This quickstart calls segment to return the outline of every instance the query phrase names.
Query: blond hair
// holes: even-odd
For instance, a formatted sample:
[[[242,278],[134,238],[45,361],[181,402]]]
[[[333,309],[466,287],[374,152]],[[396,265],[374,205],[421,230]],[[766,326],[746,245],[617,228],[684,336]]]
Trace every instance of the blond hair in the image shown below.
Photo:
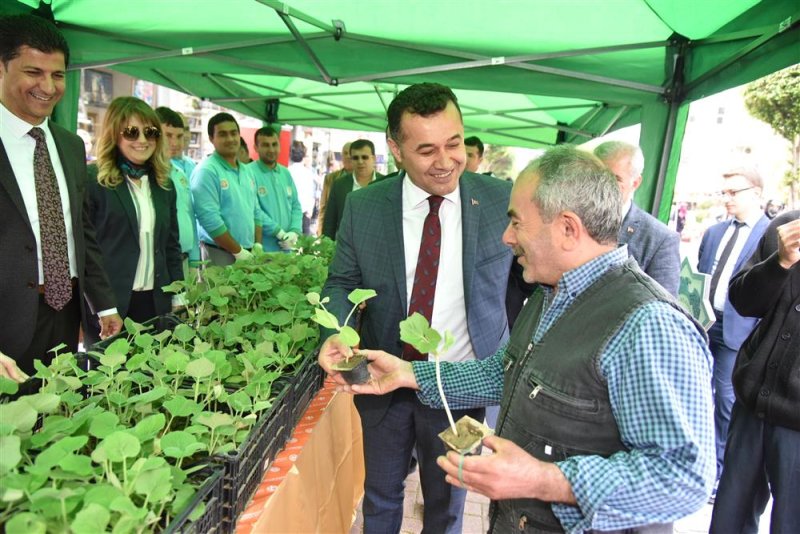
[[[152,126],[160,128],[160,121],[154,110],[142,100],[134,97],[118,97],[113,100],[104,117],[102,133],[97,142],[97,165],[98,171],[97,180],[100,185],[110,188],[123,184],[124,178],[117,163],[120,152],[117,145],[118,137],[131,117],[137,116],[144,126]],[[164,149],[164,137],[160,136],[156,141],[155,151],[147,162],[155,174],[154,179],[162,189],[168,189],[170,185],[170,165]]]

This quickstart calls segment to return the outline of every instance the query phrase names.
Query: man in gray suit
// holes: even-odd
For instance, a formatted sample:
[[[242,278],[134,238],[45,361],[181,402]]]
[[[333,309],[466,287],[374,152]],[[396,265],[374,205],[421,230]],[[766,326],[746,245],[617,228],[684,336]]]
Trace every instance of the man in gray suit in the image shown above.
[[[66,67],[69,57],[68,44],[52,23],[34,15],[0,17],[0,281],[0,351],[11,357],[24,372],[33,373],[33,359],[46,359],[51,348],[63,343],[68,350],[77,351],[79,328],[83,312],[81,297],[86,298],[93,312],[99,313],[103,337],[119,332],[122,322],[114,307],[113,296],[103,266],[94,231],[86,212],[84,189],[87,181],[84,144],[80,137],[63,129],[48,119],[55,105],[64,94]]]
[[[448,354],[470,359],[487,359],[501,346],[509,333],[504,305],[513,252],[501,242],[512,184],[465,171],[464,128],[456,97],[448,87],[427,83],[407,87],[388,107],[389,147],[407,173],[380,181],[348,195],[337,237],[337,248],[323,293],[330,297],[329,309],[343,321],[349,310],[348,293],[355,288],[373,288],[378,295],[368,302],[361,319],[361,347],[402,354],[409,359],[427,359],[427,355],[413,354],[400,340],[398,323],[416,310],[424,263],[429,219],[441,226],[434,241],[438,259],[432,271],[431,322],[439,331],[450,330],[457,341]],[[460,533],[466,492],[448,485],[435,459],[445,451],[436,434],[449,426],[444,410],[426,407],[410,391],[397,391],[387,395],[354,399],[362,420],[366,475],[363,509],[365,533],[399,533],[403,514],[403,489],[413,448],[418,458],[425,506],[422,533]],[[467,414],[481,421],[484,409],[456,410],[455,418]],[[336,343],[337,336],[331,336],[325,343]]]
[[[596,147],[594,153],[609,169],[615,175],[623,197],[623,219],[618,238],[619,244],[627,244],[629,253],[637,262],[642,270],[673,295],[677,296],[680,279],[679,235],[669,229],[666,225],[638,207],[633,201],[633,194],[641,183],[644,166],[644,157],[639,147],[619,141],[608,141]]]

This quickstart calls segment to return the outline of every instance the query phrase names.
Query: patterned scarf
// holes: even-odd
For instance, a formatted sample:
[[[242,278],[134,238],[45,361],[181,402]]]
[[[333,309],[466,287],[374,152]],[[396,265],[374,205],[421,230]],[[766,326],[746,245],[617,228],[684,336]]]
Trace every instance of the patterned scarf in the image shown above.
[[[139,165],[132,162],[120,154],[117,159],[117,164],[120,170],[123,175],[133,179],[141,179],[144,175],[148,175],[150,170],[150,164]]]

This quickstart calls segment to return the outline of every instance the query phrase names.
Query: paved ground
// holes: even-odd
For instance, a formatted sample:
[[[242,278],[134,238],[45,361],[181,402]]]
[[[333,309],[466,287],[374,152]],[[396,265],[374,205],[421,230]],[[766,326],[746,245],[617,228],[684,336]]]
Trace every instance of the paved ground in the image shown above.
[[[422,518],[423,504],[418,472],[417,471],[407,477],[406,484],[404,510],[404,517],[401,529],[401,534],[419,534],[422,529]],[[489,499],[474,493],[468,493],[465,510],[463,534],[484,534],[488,528],[488,513]],[[707,533],[711,518],[712,506],[707,505],[694,514],[675,523],[674,534],[694,534]],[[771,500],[760,523],[759,534],[765,534],[769,533],[769,516],[771,505]],[[357,516],[349,534],[358,534],[362,532],[363,517],[359,505]]]

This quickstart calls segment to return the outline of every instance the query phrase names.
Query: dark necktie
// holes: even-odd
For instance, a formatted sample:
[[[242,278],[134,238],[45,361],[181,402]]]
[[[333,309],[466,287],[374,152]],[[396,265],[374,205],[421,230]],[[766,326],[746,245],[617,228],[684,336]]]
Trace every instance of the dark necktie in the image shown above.
[[[437,281],[441,246],[441,225],[438,212],[444,197],[434,195],[427,198],[431,209],[425,218],[409,308],[408,315],[418,312],[431,322]],[[403,358],[407,360],[427,360],[427,356],[406,344],[403,353]]]
[[[56,311],[61,310],[72,298],[66,228],[59,189],[47,146],[44,132],[41,128],[35,127],[28,134],[36,140],[34,155],[34,177],[38,211],[44,282],[44,292],[45,302]]]
[[[713,303],[720,277],[730,256],[737,239],[741,227],[745,225],[745,223],[733,220],[734,230],[730,238],[726,244],[721,254],[711,279],[709,297],[713,305]]]

